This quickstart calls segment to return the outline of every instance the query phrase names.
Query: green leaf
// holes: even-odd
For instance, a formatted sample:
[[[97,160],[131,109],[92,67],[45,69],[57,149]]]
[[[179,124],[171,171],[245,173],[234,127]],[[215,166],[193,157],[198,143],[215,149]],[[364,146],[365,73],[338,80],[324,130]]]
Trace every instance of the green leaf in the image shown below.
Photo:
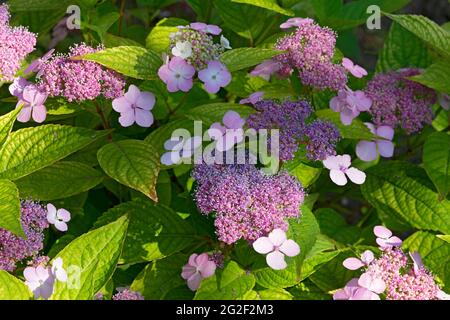
[[[429,67],[422,73],[418,75],[409,78],[424,85],[435,90],[446,93],[450,93],[450,64],[447,62],[439,62],[434,64]]]
[[[195,107],[191,109],[185,114],[188,118],[192,120],[203,121],[203,125],[209,125],[215,122],[221,122],[223,117],[226,112],[232,110],[240,114],[241,117],[245,118],[249,116],[255,110],[248,106],[238,104],[230,103],[212,103]]]
[[[103,39],[103,44],[108,48],[123,46],[134,46],[143,47],[143,45],[131,39],[118,36],[110,33],[106,33]]]
[[[77,58],[96,62],[108,68],[116,71],[126,76],[129,76],[138,79],[147,79],[149,80],[157,78],[157,72],[162,63],[162,61],[158,54],[150,50],[136,46],[121,46],[103,50],[98,52],[84,55]]]
[[[164,18],[156,24],[149,34],[146,39],[146,47],[158,53],[164,52],[168,50],[170,43],[170,34],[175,33],[180,29],[176,27],[186,25],[189,23],[184,19],[172,18]]]
[[[319,177],[322,170],[321,168],[315,168],[304,163],[297,157],[292,160],[285,162],[282,167],[289,172],[289,174],[296,177],[301,183],[304,189],[313,184],[317,179]]]
[[[359,140],[373,140],[377,137],[370,132],[370,131],[364,124],[361,120],[357,119],[353,119],[352,123],[347,126],[343,124],[340,119],[340,113],[334,111],[330,109],[322,109],[315,112],[318,118],[332,122],[338,129],[340,133],[343,138]]]
[[[420,15],[395,15],[386,13],[384,14],[414,34],[427,44],[445,56],[450,58],[450,33],[428,18]]]
[[[441,132],[436,132],[429,136],[428,137],[424,145],[423,156],[423,162],[425,170],[435,185],[443,200],[450,191],[450,137],[448,134]]]
[[[450,221],[449,217],[450,207],[450,201],[445,199],[440,202],[438,201],[438,194],[432,189],[423,169],[405,162],[395,161],[391,161],[386,163],[381,164],[366,171],[367,177],[366,182],[361,186],[361,190],[365,198],[376,208],[386,213],[400,218],[406,221],[412,226],[420,229],[440,231],[448,234],[450,231]]]
[[[0,227],[12,232],[17,235],[25,237],[22,227],[21,222],[21,210],[19,194],[18,190],[15,184],[9,180],[5,180],[1,179],[0,182]]]
[[[282,289],[266,289],[257,291],[256,292],[257,295],[260,300],[292,300],[293,298],[291,294],[287,291]]]
[[[0,117],[0,149],[4,143],[9,135],[13,127],[15,121],[21,109],[19,108],[18,108]]]
[[[141,192],[156,202],[157,196],[155,188],[160,167],[158,154],[152,145],[139,140],[123,140],[105,145],[98,152],[98,160],[100,165],[107,175],[119,182],[131,188]]]
[[[73,4],[73,0],[61,0],[56,2],[53,0],[8,0],[8,4],[12,12],[31,11],[36,11],[53,10],[57,9],[66,8],[70,5]]]
[[[225,52],[220,56],[220,60],[225,64],[230,72],[233,72],[251,67],[261,63],[266,60],[270,59],[275,56],[281,53],[279,50],[268,49],[254,48],[237,48]]]
[[[315,212],[316,214],[316,218],[319,224],[321,232],[325,235],[343,244],[352,244],[358,241],[360,234],[360,229],[357,227],[348,225],[343,216],[334,210],[329,208],[321,208]]]
[[[285,9],[279,6],[276,0],[232,0],[232,2],[236,3],[240,3],[247,4],[259,7],[275,12],[288,16],[293,16],[296,14],[291,10]]]
[[[176,253],[195,243],[195,232],[189,224],[178,216],[176,212],[164,205],[154,205],[149,201],[138,199],[123,203],[109,210],[101,216],[93,227],[99,227],[116,220],[123,215],[127,215],[130,221],[121,257],[119,263],[131,264],[159,259]]]
[[[106,284],[113,274],[120,256],[128,225],[128,220],[125,215],[116,221],[98,229],[89,232],[75,239],[62,250],[56,257],[63,259],[63,265],[69,276],[67,283],[56,281],[53,295],[51,297],[52,300],[91,300],[96,293]]]
[[[450,235],[437,235],[438,238],[443,240],[448,243],[450,243]]]
[[[429,65],[428,49],[420,39],[412,33],[407,30],[396,23],[393,23],[386,39],[382,50],[379,55],[379,59],[376,68],[377,72],[385,72],[393,70],[397,70],[402,68],[413,67],[423,68]]]
[[[159,260],[154,261],[147,265],[143,271],[138,275],[131,285],[131,289],[139,292],[148,300],[158,300],[165,299],[167,294],[173,289],[183,286],[186,287],[186,281],[180,277],[182,268],[186,263],[189,257],[188,255],[176,254],[169,257]]]
[[[301,283],[294,287],[289,289],[290,293],[293,295],[293,299],[296,300],[330,300],[331,296],[328,294],[324,292],[319,288],[312,282],[309,280],[305,280],[307,281],[302,281]]]
[[[32,300],[32,293],[25,284],[25,283],[15,277],[4,270],[0,270],[0,300]]]
[[[423,260],[425,267],[431,271],[436,278],[436,276],[444,283],[446,290],[450,289],[450,261],[448,258],[450,255],[450,243],[443,241],[430,232],[418,231],[406,239],[403,243],[403,248],[411,252],[418,251]]]
[[[46,201],[65,198],[90,190],[103,181],[103,174],[87,165],[78,162],[66,161],[61,161],[16,181],[18,187],[22,198],[27,198],[31,197],[42,201]]]
[[[11,133],[0,151],[0,178],[6,178],[11,180],[15,180],[21,178],[52,164],[81,149],[98,139],[109,133],[109,131],[96,131],[83,128],[50,124],[23,129]]]
[[[243,269],[234,261],[229,261],[222,270],[217,269],[215,275],[209,278],[203,279],[199,289],[197,290],[194,300],[234,300],[242,298],[245,294],[253,288],[255,284],[255,280],[253,275],[248,273]]]

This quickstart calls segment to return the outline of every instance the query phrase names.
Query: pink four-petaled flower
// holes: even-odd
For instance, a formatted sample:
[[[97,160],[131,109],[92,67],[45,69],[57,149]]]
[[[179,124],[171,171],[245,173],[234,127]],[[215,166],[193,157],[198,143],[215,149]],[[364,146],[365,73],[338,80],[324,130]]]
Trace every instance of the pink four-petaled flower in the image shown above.
[[[394,129],[388,126],[382,126],[376,127],[371,123],[365,123],[365,124],[373,134],[386,139],[386,140],[378,139],[371,141],[359,141],[356,147],[356,153],[359,159],[366,161],[372,161],[377,159],[379,153],[383,157],[388,158],[392,157],[394,152],[394,145],[392,141],[394,134]]]
[[[206,69],[199,71],[198,76],[200,80],[204,82],[205,88],[209,93],[217,93],[221,87],[226,87],[231,81],[231,73],[227,70],[226,66],[219,61],[209,61]]]
[[[338,91],[338,96],[334,97],[330,100],[330,108],[334,111],[340,113],[340,117],[341,121],[344,125],[349,125],[352,123],[353,119],[357,117],[361,112],[369,110],[372,104],[372,100],[367,97],[363,91],[353,91],[348,88]]]
[[[362,267],[367,266],[374,260],[374,255],[372,251],[368,250],[365,250],[361,256],[361,259],[355,258],[353,257],[345,259],[343,262],[344,267],[345,267],[350,270],[356,270]]]
[[[43,298],[44,299],[48,299],[52,295],[53,291],[54,284],[55,278],[50,269],[40,265],[36,267],[25,267],[24,272],[25,283],[34,294],[35,299]]]
[[[209,255],[207,253],[203,253],[199,255],[194,253],[190,256],[187,264],[183,267],[181,277],[187,281],[188,286],[192,291],[196,291],[200,285],[202,279],[210,277],[214,275],[216,267],[215,263],[209,259]]]
[[[175,92],[179,91],[188,92],[192,88],[193,84],[193,77],[195,73],[195,68],[183,59],[175,56],[167,63],[160,67],[158,74],[160,78],[167,86],[167,90],[170,92]]]
[[[389,249],[393,247],[397,247],[401,245],[402,244],[402,240],[396,236],[392,236],[392,231],[387,228],[383,226],[375,226],[373,230],[374,233],[377,237],[376,241],[379,246],[381,250]]]
[[[47,98],[47,94],[41,91],[34,85],[29,85],[24,88],[19,101],[16,106],[18,109],[21,105],[23,106],[17,118],[18,121],[23,123],[28,122],[32,117],[35,122],[40,123],[44,122],[46,118],[47,114],[47,110],[44,104]]]
[[[361,78],[367,75],[368,74],[366,70],[360,66],[353,63],[353,61],[347,58],[343,58],[342,63],[342,64],[346,70],[347,70],[354,76],[358,78]]]
[[[205,23],[199,22],[194,22],[189,25],[190,28],[204,33],[208,33],[214,35],[219,35],[222,31],[222,29],[216,25],[210,25]]]
[[[364,172],[363,172],[358,169],[351,167],[351,157],[348,155],[338,155],[336,156],[330,156],[322,162],[325,167],[330,170],[330,177],[333,182],[338,185],[342,186],[347,184],[347,177],[353,182],[357,184],[364,184],[366,176]]]
[[[59,209],[57,210],[55,206],[53,204],[49,203],[47,205],[47,220],[49,223],[54,225],[57,230],[62,231],[64,232],[68,230],[67,222],[71,221],[71,216],[70,212],[64,209]]]

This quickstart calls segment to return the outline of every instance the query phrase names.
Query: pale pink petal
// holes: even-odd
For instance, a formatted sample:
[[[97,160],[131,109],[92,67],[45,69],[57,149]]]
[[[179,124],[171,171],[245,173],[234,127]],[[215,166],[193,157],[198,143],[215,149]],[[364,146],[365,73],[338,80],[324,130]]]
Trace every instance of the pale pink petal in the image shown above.
[[[183,148],[193,151],[200,147],[202,143],[202,138],[199,136],[195,136],[186,140],[186,141],[183,146]]]
[[[274,229],[273,231],[269,233],[268,237],[274,246],[279,246],[283,244],[286,240],[286,232],[281,229]]]
[[[54,224],[56,229],[60,231],[64,232],[68,230],[68,227],[66,223],[62,221],[57,220]]]
[[[124,127],[128,127],[134,124],[135,120],[135,114],[134,110],[130,110],[132,111],[129,111],[121,113],[119,119],[118,119],[120,124]]]
[[[179,89],[180,90],[184,92],[187,92],[191,90],[193,86],[193,80],[191,79],[185,79],[181,77],[181,78],[178,79],[177,86]]]
[[[359,141],[356,147],[356,154],[358,158],[362,160],[367,162],[375,160],[378,158],[377,145],[375,142],[371,141]]]
[[[170,166],[174,164],[178,164],[180,161],[180,153],[177,151],[173,152],[167,152],[162,155],[160,159],[161,163],[167,166]]]
[[[293,240],[289,239],[285,241],[284,241],[278,249],[287,256],[292,257],[296,256],[300,253],[300,249],[299,245]]]
[[[196,272],[195,274],[190,277],[187,281],[187,284],[189,288],[193,291],[196,291],[199,287],[202,280],[203,279],[199,272]]]
[[[197,254],[193,253],[189,258],[188,263],[189,265],[197,267],[197,265],[196,260],[198,256]]]
[[[61,268],[59,268],[55,271],[55,275],[56,279],[62,282],[66,282],[68,278],[68,276],[65,270]]]
[[[26,267],[23,272],[23,274],[25,278],[26,281],[33,282],[39,281],[39,278],[34,267]]]
[[[32,117],[35,122],[40,123],[44,122],[46,118],[47,114],[47,110],[45,106],[43,105],[37,105],[32,108]]]
[[[28,122],[31,118],[32,108],[28,106],[24,106],[19,113],[18,117],[17,115],[17,120],[20,122],[24,123]]]
[[[172,137],[164,143],[164,148],[167,150],[173,150],[178,151],[182,149],[183,147],[183,143],[184,141],[182,137],[178,136],[174,137]]]
[[[384,138],[388,140],[392,140],[394,136],[394,132],[395,133],[393,128],[389,126],[381,126],[376,129],[376,134],[379,136]]]
[[[355,116],[354,112],[352,110],[344,108],[344,109],[341,110],[340,114],[340,118],[342,123],[347,126],[351,124],[353,120],[357,115]]]
[[[182,269],[182,273],[181,274],[182,278],[186,280],[193,276],[197,271],[197,268],[193,266],[189,265],[185,265]]]
[[[386,239],[392,236],[392,232],[387,228],[383,226],[379,225],[377,226],[375,226],[373,230],[374,233],[377,237]]]
[[[368,122],[364,122],[364,125],[369,129],[372,134],[376,134],[376,128],[374,124]]]
[[[136,106],[141,109],[146,110],[152,110],[155,104],[155,97],[153,93],[149,92],[141,92],[141,93],[136,102]]]
[[[287,264],[284,259],[284,254],[278,251],[276,251],[269,253],[266,257],[266,261],[269,267],[270,267],[275,270],[281,270],[286,268],[287,266]]]
[[[222,29],[216,25],[207,25],[206,30],[206,32],[211,34],[214,35],[219,35],[222,31]]]
[[[352,167],[352,168],[347,169],[345,173],[352,182],[356,184],[362,184],[365,182],[366,178],[366,174],[362,171],[358,169]]]
[[[360,260],[356,258],[352,257],[353,258],[348,258],[343,261],[343,266],[348,269],[351,270],[355,270],[359,269],[364,266],[364,263]]]
[[[61,209],[57,210],[57,215],[56,215],[58,219],[64,221],[62,222],[67,222],[71,220],[71,216],[70,212],[64,209]]]
[[[395,246],[401,246],[402,242],[402,240],[396,236],[393,236],[391,237],[387,239],[386,238],[386,242],[388,245]]]
[[[379,294],[385,291],[386,287],[385,283],[381,278],[377,278],[366,272],[360,276],[358,283],[360,286],[378,294]]]
[[[272,242],[270,241],[268,237],[260,237],[254,242],[253,243],[253,247],[255,251],[261,254],[266,254],[273,251],[274,250],[274,246]]]
[[[199,255],[198,255],[196,259],[195,260],[195,265],[199,268],[204,264],[209,261],[209,255],[207,253],[203,253]]]
[[[413,260],[414,266],[414,270],[415,274],[418,274],[419,271],[424,265],[421,258],[420,254],[418,252],[414,252],[414,253],[409,252],[409,254],[412,260]]]
[[[369,250],[365,250],[361,256],[361,261],[367,265],[371,263],[374,259],[375,258],[373,252]]]
[[[124,96],[128,102],[129,102],[132,104],[136,104],[137,101],[140,96],[141,93],[138,87],[132,84],[132,85],[129,86],[128,90],[125,94]]]
[[[332,169],[329,174],[331,179],[336,185],[343,186],[347,184],[347,179],[344,173],[340,170]]]
[[[55,206],[53,204],[49,203],[48,203],[46,207],[47,209],[47,219],[49,223],[54,224],[57,218],[57,210]]]
[[[345,57],[344,57],[342,61],[342,66],[344,66],[344,68],[350,71],[353,67],[354,65],[353,61]]]
[[[337,96],[335,97],[333,97],[330,101],[330,108],[334,111],[336,112],[340,112],[342,110],[341,99]]]
[[[153,123],[154,122],[154,118],[151,112],[151,111],[141,109],[137,108],[136,110],[135,108],[135,119],[137,124],[142,127],[146,128],[150,127]]]
[[[199,266],[198,270],[203,278],[207,278],[213,276],[215,272],[216,268],[216,264],[212,261],[209,261],[208,259],[208,261],[204,263]]]
[[[353,295],[352,299],[349,300],[380,300],[380,297],[375,293],[371,291],[364,288],[358,288]]]
[[[132,110],[132,106],[130,102],[124,97],[120,97],[113,100],[112,105],[113,109],[119,113],[128,112]]]
[[[223,118],[223,122],[226,127],[230,129],[238,129],[242,128],[245,123],[245,120],[240,117],[239,113],[238,113],[234,111],[227,111],[224,116]]]
[[[394,144],[390,141],[385,141],[379,140],[375,143],[377,144],[378,151],[382,157],[389,158],[393,156],[394,152]]]
[[[349,300],[350,296],[348,293],[348,291],[344,289],[341,289],[337,291],[333,294],[333,300]]]

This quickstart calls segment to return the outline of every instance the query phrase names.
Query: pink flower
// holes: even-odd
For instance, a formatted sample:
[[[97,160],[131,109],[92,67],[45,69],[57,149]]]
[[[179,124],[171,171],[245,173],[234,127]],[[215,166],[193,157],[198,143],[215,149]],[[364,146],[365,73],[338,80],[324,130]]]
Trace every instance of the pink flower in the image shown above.
[[[275,229],[269,233],[268,237],[260,237],[253,243],[253,247],[255,251],[261,254],[267,254],[266,259],[267,264],[274,270],[281,270],[286,268],[287,264],[285,261],[285,255],[290,257],[294,257],[300,253],[300,248],[297,243],[293,240],[287,239],[286,234],[282,229]]]
[[[379,294],[385,291],[386,287],[386,285],[384,281],[380,278],[379,278],[368,272],[366,272],[361,275],[358,281],[358,285],[377,294]]]
[[[200,80],[204,82],[205,88],[209,93],[217,93],[221,87],[226,87],[231,81],[231,73],[227,70],[226,66],[219,61],[209,61],[206,69],[199,71],[198,76]]]
[[[357,117],[361,112],[369,110],[373,102],[367,97],[363,91],[353,91],[347,87],[345,90],[339,90],[338,95],[330,100],[330,108],[336,112],[340,112],[340,116],[341,120],[344,125],[349,125],[352,123],[353,119]]]
[[[243,129],[241,128],[245,125],[245,120],[241,118],[237,112],[233,111],[229,111],[224,114],[223,120],[223,125],[218,122],[212,124],[208,130],[208,134],[210,138],[217,141],[216,148],[218,151],[223,152],[229,150],[236,144],[238,144],[243,141],[244,137]]]
[[[27,85],[23,90],[22,95],[20,99],[17,104],[16,109],[23,105],[22,109],[19,114],[17,118],[18,122],[28,122],[32,117],[35,122],[40,123],[44,122],[47,114],[47,110],[44,104],[47,98],[47,94],[39,90],[36,86],[32,85]]]
[[[272,60],[268,60],[264,61],[255,67],[250,73],[251,76],[260,76],[264,79],[268,81],[270,80],[271,75],[281,70],[281,65],[278,61]]]
[[[158,72],[158,75],[163,82],[167,85],[167,90],[170,92],[176,92],[180,90],[184,92],[188,92],[192,88],[193,84],[193,77],[195,73],[195,68],[188,63],[180,57],[173,57],[168,63],[161,66]]]
[[[219,35],[222,31],[222,29],[216,25],[210,25],[200,22],[194,22],[189,25],[190,28],[204,33],[208,33],[214,35]]]
[[[202,140],[200,136],[195,136],[187,139],[181,136],[172,137],[164,143],[164,148],[168,151],[162,155],[160,160],[163,165],[170,166],[176,164],[180,164],[183,160],[191,158],[194,153],[202,144]]]
[[[337,291],[333,296],[333,300],[380,300],[379,296],[375,293],[363,287],[358,284],[359,280],[358,278],[354,278],[348,282],[344,288]]]
[[[396,236],[392,236],[392,232],[390,230],[383,226],[375,226],[373,230],[374,233],[377,237],[376,241],[379,246],[382,250],[388,249],[399,246],[402,244],[402,240]]]
[[[364,184],[366,177],[365,173],[355,168],[351,167],[351,157],[345,154],[345,155],[330,156],[323,161],[324,166],[330,170],[330,177],[333,182],[338,185],[342,186],[347,184],[347,180],[346,176],[353,182],[357,184]]]
[[[199,255],[194,253],[190,257],[187,264],[183,267],[181,277],[187,281],[188,286],[192,291],[196,291],[200,285],[202,279],[210,277],[214,275],[216,267],[216,264],[212,261],[210,261],[207,253],[203,253]]]
[[[31,73],[37,73],[36,77],[40,77],[42,74],[42,68],[43,64],[51,58],[53,53],[56,49],[51,49],[43,56],[42,57],[31,62],[29,66],[24,70],[24,74],[27,75]]]
[[[392,157],[394,152],[394,145],[392,142],[394,135],[394,129],[388,126],[380,126],[376,128],[372,123],[365,123],[371,132],[376,135],[386,139],[387,140],[361,141],[357,143],[356,149],[356,153],[359,159],[366,161],[372,161],[377,159],[379,153],[383,157],[388,158]]]
[[[289,19],[285,22],[280,25],[280,28],[283,29],[288,29],[294,27],[299,27],[303,25],[304,24],[313,23],[313,19],[308,18],[304,18],[294,17],[296,18],[291,18]]]
[[[48,299],[52,295],[53,291],[54,283],[55,279],[50,269],[51,268],[46,268],[42,266],[35,267],[37,268],[32,267],[28,267],[24,269],[25,283],[29,288],[33,293],[36,300],[41,297],[44,299]]]
[[[360,66],[353,63],[352,60],[351,60],[347,58],[343,58],[342,62],[342,66],[347,70],[354,76],[358,78],[361,78],[368,75],[366,74],[368,74],[366,70]]]
[[[18,77],[14,79],[13,83],[9,86],[9,90],[11,94],[12,95],[20,99],[22,99],[23,90],[29,85],[32,84],[24,78],[22,77]]]
[[[361,256],[361,259],[355,258],[353,257],[345,259],[343,262],[344,267],[350,270],[356,270],[364,266],[366,266],[370,264],[374,259],[374,255],[370,250],[366,250]]]
[[[264,93],[265,92],[260,91],[252,93],[248,98],[247,98],[240,100],[239,104],[246,104],[248,103],[255,104],[263,99]]]
[[[114,110],[120,113],[119,122],[124,128],[130,126],[136,122],[140,127],[149,127],[153,124],[154,120],[153,116],[151,112],[155,104],[155,97],[153,93],[149,92],[142,92],[134,85],[130,85],[127,93],[120,97],[113,100],[112,105]]]
[[[49,203],[47,205],[47,219],[50,224],[54,224],[56,229],[64,232],[68,230],[67,221],[68,223],[71,219],[71,213],[64,209],[59,209],[57,210],[55,206],[53,204]]]

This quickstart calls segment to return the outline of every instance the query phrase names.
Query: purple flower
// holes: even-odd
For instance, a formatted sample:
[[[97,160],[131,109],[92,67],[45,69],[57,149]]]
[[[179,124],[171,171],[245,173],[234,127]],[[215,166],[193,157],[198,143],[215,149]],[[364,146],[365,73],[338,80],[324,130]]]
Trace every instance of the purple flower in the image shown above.
[[[364,184],[366,177],[365,173],[355,168],[351,167],[351,157],[345,154],[345,155],[330,156],[322,162],[325,167],[330,170],[330,177],[333,182],[338,185],[342,186],[347,184],[347,177],[353,182],[357,184]]]
[[[384,281],[379,277],[375,275],[368,272],[366,272],[361,275],[358,281],[358,283],[360,286],[377,294],[380,294],[384,292],[386,288],[386,285]]]
[[[234,145],[238,144],[243,141],[244,137],[243,129],[241,128],[245,125],[245,120],[241,118],[237,112],[233,111],[229,111],[224,114],[223,120],[223,125],[218,122],[212,124],[208,130],[208,134],[210,138],[217,141],[216,145],[216,149],[221,152],[227,151],[234,147]]]
[[[204,82],[205,88],[209,93],[217,93],[221,87],[226,87],[231,81],[231,73],[227,70],[226,66],[219,61],[209,61],[206,69],[199,71],[198,76],[200,80]]]
[[[338,130],[333,123],[326,121],[320,120],[316,120],[306,126],[303,133],[307,140],[306,144],[307,158],[316,161],[320,160],[320,161],[324,160],[329,156],[337,155],[335,149],[337,142],[341,139],[340,134]]]
[[[255,251],[261,254],[267,254],[266,259],[267,264],[274,270],[281,270],[286,268],[287,264],[284,259],[285,255],[289,257],[294,257],[300,253],[300,248],[298,244],[293,240],[287,239],[285,231],[281,229],[276,229],[269,233],[268,237],[260,237],[253,243],[253,247]]]
[[[121,97],[114,99],[112,103],[114,110],[120,113],[119,122],[124,128],[130,126],[136,122],[140,127],[150,127],[153,123],[154,119],[151,111],[155,104],[155,97],[153,93],[149,92],[142,92],[134,85],[130,85],[128,91]]]
[[[343,262],[344,267],[345,267],[350,270],[356,270],[369,265],[374,259],[374,255],[372,251],[368,250],[367,250],[361,255],[361,259],[355,258],[353,257],[345,259]]]
[[[294,27],[300,27],[305,24],[313,23],[314,22],[312,19],[308,18],[304,18],[294,17],[296,18],[291,18],[289,19],[285,22],[280,25],[280,28],[283,29],[288,29]]]
[[[358,78],[361,78],[365,76],[368,74],[366,70],[360,66],[353,63],[353,61],[347,58],[343,58],[342,63],[343,67],[348,71],[354,76]]]
[[[265,92],[260,91],[252,93],[248,98],[247,98],[240,100],[239,104],[246,104],[250,103],[251,104],[255,104],[263,99],[264,93]]]
[[[112,300],[144,300],[144,298],[139,292],[133,291],[128,288],[117,288],[118,293],[115,294],[112,298]],[[98,300],[103,300],[103,296],[102,295],[101,299],[95,299]]]
[[[348,88],[344,90],[339,90],[338,95],[330,100],[330,108],[336,112],[340,112],[340,116],[341,122],[345,125],[349,125],[352,123],[353,119],[357,117],[361,112],[369,110],[373,102],[365,95],[363,91],[353,91]]]
[[[337,291],[333,296],[333,300],[380,300],[379,296],[375,293],[365,288],[360,286],[358,282],[360,280],[357,278],[353,278],[355,279],[350,280],[343,289]]]
[[[20,99],[22,99],[22,95],[25,88],[26,87],[32,84],[28,81],[26,79],[22,77],[19,77],[14,79],[13,83],[9,86],[9,90],[11,94],[12,95]]]
[[[255,76],[260,76],[266,80],[269,81],[272,74],[273,74],[281,70],[281,66],[280,62],[270,59],[272,60],[267,60],[256,66],[250,73],[250,75]]]
[[[32,267],[28,267],[24,269],[25,283],[29,288],[33,293],[36,300],[40,298],[47,299],[52,295],[54,286],[55,279],[50,269],[51,268],[46,268],[42,266],[37,266],[36,268]]]
[[[356,149],[356,153],[359,159],[366,161],[372,161],[377,159],[379,153],[383,157],[388,158],[392,157],[394,152],[394,145],[392,142],[394,135],[394,131],[391,127],[387,126],[379,126],[377,129],[372,123],[365,123],[371,132],[376,135],[386,139],[387,140],[382,140],[378,139],[373,141],[366,141],[364,140],[357,143]]]
[[[35,122],[40,123],[44,122],[47,114],[47,110],[44,104],[47,98],[47,94],[41,91],[34,85],[29,85],[23,89],[21,98],[18,102],[16,108],[19,108],[22,104],[23,106],[17,118],[18,122],[28,122],[32,117]]]
[[[373,230],[374,233],[377,237],[376,241],[379,246],[382,250],[394,247],[398,247],[402,244],[402,240],[396,236],[392,236],[392,231],[383,226],[375,226]]]
[[[160,160],[163,165],[170,166],[175,164],[179,164],[185,159],[191,158],[197,148],[201,147],[202,141],[201,137],[197,136],[192,137],[187,139],[181,136],[174,136],[167,140],[164,144],[164,148],[168,151],[162,155]]]
[[[159,77],[167,86],[167,90],[170,92],[176,92],[180,90],[184,92],[188,92],[192,88],[193,84],[193,77],[195,73],[194,67],[189,64],[181,58],[177,57],[173,57],[168,63],[161,66],[158,72]]]
[[[56,230],[62,231],[64,232],[68,230],[67,222],[71,221],[71,216],[70,212],[64,209],[59,209],[57,210],[53,204],[49,203],[47,205],[47,219],[49,223],[55,225]]]
[[[182,269],[181,277],[187,281],[188,286],[192,291],[196,291],[199,287],[202,279],[210,277],[214,275],[216,268],[216,264],[210,260],[207,253],[203,253],[199,255],[194,253],[189,258],[188,262]]]
[[[189,25],[190,28],[204,33],[208,33],[214,35],[219,35],[222,31],[222,29],[216,25],[210,25],[200,22],[194,22]]]

